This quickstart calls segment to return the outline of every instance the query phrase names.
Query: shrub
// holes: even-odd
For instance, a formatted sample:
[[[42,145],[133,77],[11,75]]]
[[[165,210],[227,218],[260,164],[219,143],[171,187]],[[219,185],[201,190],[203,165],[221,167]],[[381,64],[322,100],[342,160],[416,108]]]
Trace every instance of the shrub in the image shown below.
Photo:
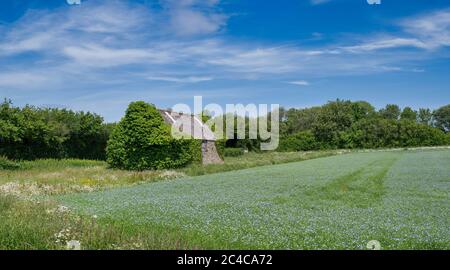
[[[215,144],[216,148],[217,151],[219,156],[223,159],[225,155],[225,151],[226,141],[228,140],[224,139],[219,139],[221,140],[216,140]]]
[[[107,161],[111,167],[133,170],[160,169],[164,169],[180,167],[194,161],[201,159],[201,149],[198,141],[192,140],[177,140],[172,138],[169,125],[167,125],[155,107],[142,101],[138,101],[130,104],[123,119],[117,125],[114,129],[108,142],[107,151]]]
[[[224,156],[229,157],[235,157],[242,156],[244,153],[244,149],[240,148],[225,148],[224,151]]]
[[[21,167],[19,163],[15,162],[12,161],[3,156],[0,156],[0,169],[7,170],[13,170],[20,169]]]
[[[104,159],[106,143],[109,137],[108,126],[103,124],[103,118],[95,114],[80,112],[74,112],[70,110],[61,109],[40,108],[26,105],[22,108],[14,107],[10,101],[4,101],[0,106],[0,155],[4,155],[11,159],[30,160],[45,158],[63,158]]]
[[[306,151],[315,150],[319,148],[319,146],[315,138],[313,133],[310,131],[303,131],[295,134],[284,137],[285,138],[282,137],[280,142],[279,151]]]
[[[351,129],[346,134],[348,139],[346,143],[346,148],[369,148],[392,147],[405,147],[428,146],[435,146],[448,144],[445,133],[442,131],[424,124],[420,124],[410,120],[400,120],[400,121],[388,119],[366,119],[360,121],[353,125]]]

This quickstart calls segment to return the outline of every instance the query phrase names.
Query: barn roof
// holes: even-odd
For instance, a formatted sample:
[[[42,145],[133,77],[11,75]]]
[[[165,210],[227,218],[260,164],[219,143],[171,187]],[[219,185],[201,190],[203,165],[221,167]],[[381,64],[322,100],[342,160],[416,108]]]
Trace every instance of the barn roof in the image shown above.
[[[181,128],[181,132],[190,136],[195,139],[212,141],[216,141],[214,134],[209,127],[202,122],[197,116],[191,114],[187,114],[175,112],[172,111],[159,109],[158,111],[166,123],[172,126],[175,124]]]

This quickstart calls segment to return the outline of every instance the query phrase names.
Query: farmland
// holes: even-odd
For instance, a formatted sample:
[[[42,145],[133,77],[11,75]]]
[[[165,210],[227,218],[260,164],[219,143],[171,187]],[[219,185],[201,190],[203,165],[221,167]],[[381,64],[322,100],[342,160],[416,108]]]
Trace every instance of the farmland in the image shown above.
[[[81,241],[83,248],[94,249],[134,248],[139,249],[228,249],[366,249],[367,241],[378,240],[383,249],[450,249],[450,150],[383,151],[337,155],[327,154],[320,158],[281,164],[276,154],[261,154],[253,159],[263,162],[265,155],[267,163],[276,165],[253,167],[248,163],[252,156],[230,159],[227,166],[246,169],[215,173],[219,167],[206,171],[189,168],[171,172],[148,172],[132,173],[104,168],[102,163],[92,163],[77,167],[73,165],[52,166],[53,183],[50,176],[35,179],[47,165],[35,163],[27,169],[2,174],[3,187],[16,178],[24,185],[34,176],[37,191],[44,180],[46,186],[59,187],[51,192],[37,192],[27,199],[11,202],[11,199],[1,199],[0,214],[4,217],[0,223],[0,248],[47,248],[51,249],[64,248],[58,241],[74,238]],[[64,176],[73,175],[64,185],[58,178]],[[303,152],[303,159],[297,153],[296,160],[308,159]],[[59,232],[64,235],[55,240],[54,234]],[[58,211],[62,205],[67,206],[67,210]],[[83,190],[90,185],[93,190]],[[26,245],[19,241],[27,240]]]

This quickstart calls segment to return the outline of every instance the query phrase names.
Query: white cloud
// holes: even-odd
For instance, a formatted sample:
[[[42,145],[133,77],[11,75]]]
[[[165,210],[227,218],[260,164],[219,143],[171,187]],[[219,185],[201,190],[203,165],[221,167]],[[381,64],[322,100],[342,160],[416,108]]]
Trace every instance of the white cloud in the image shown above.
[[[403,47],[411,47],[425,49],[428,47],[425,43],[417,39],[411,38],[413,39],[403,38],[397,38],[383,38],[376,40],[367,42],[359,45],[351,46],[344,47],[344,49],[355,53],[372,51],[384,49],[389,49]]]
[[[217,32],[225,25],[227,17],[223,15],[219,14],[215,14],[207,15],[201,12],[187,9],[181,9],[171,12],[171,26],[174,32],[181,36],[187,36],[208,34]]]
[[[29,72],[7,72],[5,73],[0,73],[0,87],[17,88],[26,88],[33,87],[31,88],[41,87],[52,83],[52,79],[47,76],[48,75]]]
[[[76,47],[67,47],[63,48],[64,54],[74,59],[78,63],[88,66],[98,66],[100,67],[117,66],[135,63],[141,63],[145,62],[150,63],[166,63],[171,61],[170,56],[163,52],[156,52],[149,49],[114,49],[96,45],[86,45],[88,46]]]
[[[442,11],[403,20],[398,23],[402,30],[397,33],[380,33],[372,37],[363,37],[358,40],[348,39],[335,44],[305,47],[294,45],[241,42],[231,42],[224,36],[210,34],[219,32],[225,26],[227,15],[217,12],[218,0],[205,1],[195,0],[171,1],[165,0],[162,11],[153,10],[148,7],[136,4],[128,5],[120,1],[105,2],[98,5],[88,1],[79,6],[60,9],[53,12],[43,11],[31,11],[10,27],[0,29],[0,58],[11,59],[24,52],[34,52],[37,60],[30,64],[12,60],[2,65],[10,70],[21,70],[36,77],[22,77],[22,81],[43,82],[47,75],[50,82],[55,76],[68,85],[88,84],[103,87],[133,83],[150,84],[154,81],[165,81],[179,83],[193,83],[215,79],[240,80],[259,80],[272,79],[304,86],[309,82],[292,80],[300,76],[317,77],[384,72],[409,72],[422,69],[419,64],[425,57],[440,57],[433,51],[446,46],[449,35],[449,11]],[[420,54],[407,52],[404,48],[417,48],[426,52]],[[2,76],[3,87],[13,84],[12,80]],[[17,82],[16,86],[31,87],[29,83]],[[50,67],[52,72],[36,72]]]
[[[435,49],[441,47],[450,46],[450,9],[447,9],[416,17],[403,20],[400,24],[404,29],[408,33],[416,37],[426,44],[427,48],[431,49]]]
[[[311,84],[307,81],[303,80],[296,80],[298,81],[293,81],[287,82],[290,84],[302,86],[307,86]]]
[[[163,5],[165,6],[169,17],[169,23],[172,31],[180,36],[187,36],[211,34],[220,31],[226,24],[228,16],[216,10],[216,5],[219,4],[219,0],[162,0]]]
[[[213,80],[213,78],[212,77],[200,76],[179,77],[161,76],[148,76],[147,78],[148,80],[161,81],[173,82],[180,83],[195,83],[200,82]]]
[[[333,0],[310,0],[310,3],[313,5],[318,5],[326,3],[331,1]]]
[[[450,9],[424,14],[423,15],[405,19],[399,22],[398,24],[401,28],[402,32],[397,34],[397,36],[388,35],[369,40],[361,44],[345,47],[344,49],[353,52],[363,52],[404,47],[408,47],[426,50],[435,50],[444,47],[450,46]]]

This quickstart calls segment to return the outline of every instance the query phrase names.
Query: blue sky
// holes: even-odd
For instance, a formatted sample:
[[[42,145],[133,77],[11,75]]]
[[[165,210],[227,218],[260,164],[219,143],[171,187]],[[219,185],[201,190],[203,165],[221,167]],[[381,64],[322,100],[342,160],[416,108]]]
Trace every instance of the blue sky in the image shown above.
[[[450,102],[450,4],[443,0],[382,0],[381,5],[368,5],[366,0],[280,0],[276,1],[232,0],[155,0],[123,1],[81,0],[81,5],[69,5],[66,0],[1,0],[0,5],[0,97],[11,98],[16,105],[28,104],[65,107],[77,110],[89,110],[103,115],[107,121],[119,120],[129,102],[135,100],[145,100],[163,108],[180,103],[192,104],[194,95],[202,95],[205,103],[277,103],[286,107],[306,107],[323,104],[336,99],[367,100],[379,108],[388,103],[394,103],[405,106],[437,108]]]

